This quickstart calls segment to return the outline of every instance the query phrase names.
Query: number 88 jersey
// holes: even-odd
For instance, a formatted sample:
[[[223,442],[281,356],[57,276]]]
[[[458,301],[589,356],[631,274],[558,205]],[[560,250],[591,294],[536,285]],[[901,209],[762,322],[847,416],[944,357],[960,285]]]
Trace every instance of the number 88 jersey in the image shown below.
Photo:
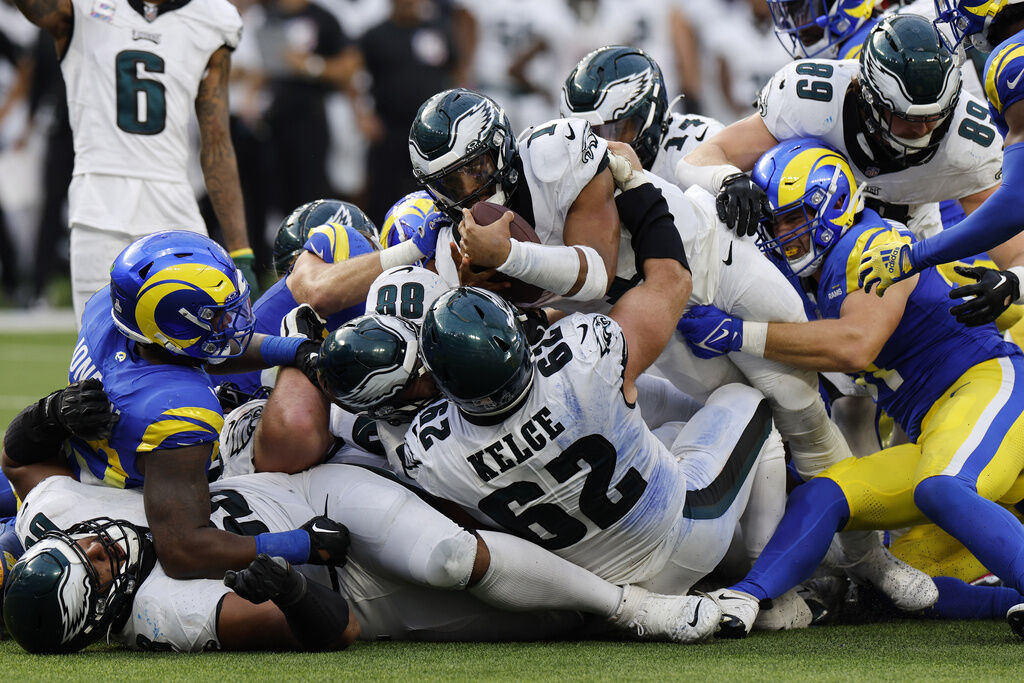
[[[863,130],[857,83],[859,64],[857,60],[797,60],[780,69],[764,87],[758,98],[759,113],[769,132],[779,141],[800,137],[816,137],[824,140],[850,160],[858,185],[865,185],[865,196],[890,204],[907,206],[911,219],[916,215],[921,205],[951,199],[958,199],[992,187],[1000,182],[1002,161],[1001,143],[984,104],[967,93],[962,93],[947,125],[941,123],[932,135],[943,135],[937,151],[925,161],[915,165],[888,156]]]
[[[240,40],[242,24],[238,11],[226,0],[167,0],[159,6],[146,5],[140,0],[73,0],[73,32],[60,66],[66,84],[70,121],[74,136],[75,160],[74,175],[91,173],[169,182],[187,182],[186,166],[191,147],[188,129],[200,83],[212,54],[223,45],[233,50]]]
[[[409,428],[400,454],[405,474],[430,493],[456,503],[486,525],[501,528],[536,543],[614,583],[642,581],[659,571],[674,546],[676,535],[671,532],[681,518],[687,484],[674,456],[648,429],[637,407],[626,402],[621,390],[627,347],[619,325],[604,315],[576,313],[552,325],[533,350],[536,358],[533,386],[520,407],[498,424],[471,423],[454,405],[443,399],[422,410]]]

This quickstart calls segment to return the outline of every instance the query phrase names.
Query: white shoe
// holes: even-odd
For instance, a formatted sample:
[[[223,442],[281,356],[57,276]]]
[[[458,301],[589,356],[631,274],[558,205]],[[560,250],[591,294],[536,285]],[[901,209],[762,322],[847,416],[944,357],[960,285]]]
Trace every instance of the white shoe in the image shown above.
[[[860,560],[845,569],[854,581],[872,585],[883,593],[900,609],[906,611],[917,611],[932,606],[938,598],[938,590],[931,578],[923,572],[912,567],[894,556],[883,546],[874,547]]]
[[[778,598],[772,599],[772,608],[760,610],[754,623],[754,629],[770,631],[800,629],[810,626],[813,616],[811,610],[807,604],[794,587]]]
[[[1006,619],[1012,630],[1019,638],[1024,639],[1024,603],[1020,603],[1010,608],[1006,615]]]
[[[759,611],[759,601],[756,597],[744,592],[727,589],[719,589],[709,594],[718,603],[722,611],[721,626],[716,635],[717,638],[744,638],[750,631],[758,617]]]
[[[707,639],[716,631],[722,616],[721,610],[713,599],[703,595],[673,596],[657,594],[632,585],[625,585],[623,589],[623,597],[618,610],[612,621],[648,640],[666,640],[678,643],[697,643]]]

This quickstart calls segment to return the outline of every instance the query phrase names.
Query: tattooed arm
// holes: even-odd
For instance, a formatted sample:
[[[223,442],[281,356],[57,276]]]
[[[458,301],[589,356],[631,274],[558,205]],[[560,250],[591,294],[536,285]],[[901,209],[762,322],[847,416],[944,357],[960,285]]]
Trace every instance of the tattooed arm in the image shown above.
[[[225,47],[220,47],[210,58],[206,74],[201,82],[195,103],[200,135],[200,161],[208,194],[217,217],[223,229],[225,245],[230,253],[249,247],[236,158],[230,135],[228,95],[228,86],[230,67],[230,51]]]
[[[29,21],[50,33],[55,40],[58,57],[62,57],[66,51],[71,35],[73,23],[73,13],[71,0],[14,0],[14,3]]]

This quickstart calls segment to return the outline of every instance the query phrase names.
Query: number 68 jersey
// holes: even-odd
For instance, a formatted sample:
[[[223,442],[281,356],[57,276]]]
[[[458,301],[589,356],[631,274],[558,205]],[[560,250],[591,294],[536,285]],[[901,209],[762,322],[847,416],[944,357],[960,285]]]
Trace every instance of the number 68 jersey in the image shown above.
[[[681,517],[687,485],[674,456],[647,428],[637,407],[626,402],[621,390],[626,359],[625,339],[617,323],[604,315],[576,313],[551,326],[533,350],[536,361],[533,387],[518,409],[498,424],[474,424],[445,399],[420,411],[406,435],[402,457],[405,473],[430,493],[456,503],[486,525],[495,526],[532,541],[614,583],[642,581],[660,570],[675,542],[671,532]]]
[[[241,37],[242,21],[236,9],[226,0],[167,0],[159,5],[148,5],[139,0],[73,0],[73,32],[60,66],[66,85],[71,127],[74,133],[75,175],[89,173],[170,182],[187,182],[186,166],[191,147],[188,132],[197,93],[211,55],[223,45],[233,50]]]

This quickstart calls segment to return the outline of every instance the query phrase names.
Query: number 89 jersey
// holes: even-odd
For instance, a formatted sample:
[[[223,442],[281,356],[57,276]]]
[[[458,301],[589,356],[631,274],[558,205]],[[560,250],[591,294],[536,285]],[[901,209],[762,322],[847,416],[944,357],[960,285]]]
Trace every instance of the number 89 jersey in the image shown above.
[[[242,25],[238,11],[226,0],[167,0],[158,6],[145,5],[141,0],[73,0],[73,30],[61,67],[66,86],[71,127],[74,133],[75,175],[91,173],[169,182],[187,182],[186,166],[191,147],[188,129],[199,87],[211,55],[223,45],[234,50],[240,38]]]
[[[647,428],[637,407],[626,402],[621,391],[626,358],[625,340],[618,324],[604,315],[576,313],[551,326],[533,350],[537,360],[533,386],[521,407],[499,424],[475,425],[445,399],[420,411],[407,433],[402,457],[405,473],[430,493],[458,504],[486,525],[494,525],[540,545],[616,584],[643,580],[660,570],[676,536],[670,533],[680,517],[685,499],[685,479],[670,452]]]
[[[912,217],[917,213],[919,205],[964,197],[994,186],[999,182],[1002,164],[1001,144],[983,103],[966,93],[962,93],[947,126],[940,125],[932,135],[943,135],[937,151],[923,163],[911,165],[902,160],[893,160],[875,149],[862,131],[856,80],[860,67],[856,60],[797,60],[780,69],[762,90],[758,99],[759,113],[769,132],[779,141],[800,137],[819,137],[849,158],[858,185],[864,184],[866,196],[890,204],[907,206]]]

